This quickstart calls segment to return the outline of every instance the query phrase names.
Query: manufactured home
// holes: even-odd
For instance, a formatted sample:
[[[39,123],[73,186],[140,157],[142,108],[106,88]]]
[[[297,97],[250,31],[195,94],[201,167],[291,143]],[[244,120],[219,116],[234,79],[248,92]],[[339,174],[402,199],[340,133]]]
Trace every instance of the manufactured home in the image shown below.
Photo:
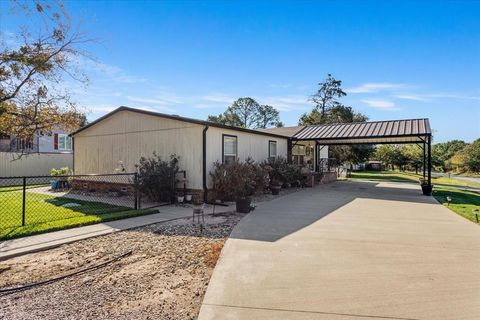
[[[258,162],[274,157],[290,157],[299,163],[311,164],[313,155],[310,149],[303,145],[294,146],[290,149],[294,152],[289,155],[290,136],[300,129],[287,132],[287,127],[280,130],[254,130],[223,125],[206,121],[124,107],[120,107],[77,131],[73,135],[74,161],[74,174],[103,174],[116,172],[120,164],[125,172],[133,172],[141,157],[148,157],[155,153],[165,160],[169,159],[170,155],[175,154],[180,157],[180,169],[186,171],[187,181],[187,188],[194,193],[201,193],[212,188],[209,174],[213,167],[214,162],[228,162],[238,159],[243,160],[250,158]],[[321,155],[326,155],[328,150],[323,150]]]
[[[141,157],[150,157],[154,152],[166,161],[173,154],[180,157],[179,167],[186,172],[187,187],[191,192],[206,195],[211,187],[210,174],[216,161],[227,163],[237,159],[243,160],[250,158],[258,162],[271,158],[281,156],[302,166],[314,176],[317,182],[326,182],[336,179],[336,172],[331,172],[328,156],[328,147],[334,145],[379,144],[398,144],[405,143],[421,145],[424,154],[423,177],[431,185],[431,131],[428,119],[414,119],[317,125],[254,130],[229,126],[211,122],[126,107],[120,107],[73,133],[74,167],[75,174],[104,174],[115,173],[120,166],[125,172],[134,172]]]

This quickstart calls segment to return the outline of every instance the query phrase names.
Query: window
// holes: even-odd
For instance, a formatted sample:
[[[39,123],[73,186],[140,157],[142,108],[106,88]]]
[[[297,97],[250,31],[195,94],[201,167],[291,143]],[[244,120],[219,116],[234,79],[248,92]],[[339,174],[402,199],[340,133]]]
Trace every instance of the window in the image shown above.
[[[300,156],[304,156],[306,153],[305,149],[306,151],[305,145],[294,145],[292,148],[292,155]]]
[[[269,159],[276,158],[277,156],[277,142],[275,141],[269,140],[268,150],[269,158]]]
[[[238,154],[237,147],[237,138],[236,136],[228,135],[224,135],[222,136],[223,140],[223,163],[228,164],[234,162],[237,158]]]
[[[72,142],[71,137],[65,134],[58,134],[58,149],[61,150],[71,150],[72,148]]]
[[[305,145],[294,145],[292,148],[293,163],[300,165],[302,165],[305,163],[305,159],[306,149]]]

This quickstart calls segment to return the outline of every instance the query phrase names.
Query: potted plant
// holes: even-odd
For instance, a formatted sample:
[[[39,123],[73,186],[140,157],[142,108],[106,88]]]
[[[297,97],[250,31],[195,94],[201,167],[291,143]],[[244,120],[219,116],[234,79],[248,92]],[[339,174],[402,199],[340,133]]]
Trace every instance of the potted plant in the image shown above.
[[[53,183],[52,185],[53,189],[62,189],[69,188],[69,182],[71,182],[71,177],[69,177],[72,173],[72,171],[67,167],[63,167],[59,169],[52,168],[50,171],[50,175],[54,178],[55,182],[55,186],[53,188]]]
[[[429,196],[433,195],[432,194],[433,185],[428,183],[428,180],[421,178],[420,179],[420,183],[422,190],[423,195]]]
[[[272,195],[278,195],[281,189],[282,185],[280,181],[276,180],[272,180],[269,187],[272,193]]]
[[[178,194],[177,197],[177,201],[178,203],[182,203],[184,202],[184,198],[186,198],[182,195]]]
[[[254,193],[256,189],[256,175],[251,163],[240,162],[238,160],[229,164],[214,163],[214,172],[211,174],[216,194],[221,195],[226,200],[235,200],[237,212],[244,213],[250,212],[252,199],[251,197]]]

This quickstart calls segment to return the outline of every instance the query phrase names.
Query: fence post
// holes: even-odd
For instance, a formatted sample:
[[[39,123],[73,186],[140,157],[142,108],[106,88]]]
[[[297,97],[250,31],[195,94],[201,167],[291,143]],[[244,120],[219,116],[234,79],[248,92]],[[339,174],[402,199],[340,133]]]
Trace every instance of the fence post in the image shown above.
[[[136,171],[134,174],[134,209],[137,210],[139,209],[139,204],[138,187],[138,174]]]
[[[25,226],[25,221],[26,197],[26,177],[23,177],[23,184],[22,201],[22,226]]]

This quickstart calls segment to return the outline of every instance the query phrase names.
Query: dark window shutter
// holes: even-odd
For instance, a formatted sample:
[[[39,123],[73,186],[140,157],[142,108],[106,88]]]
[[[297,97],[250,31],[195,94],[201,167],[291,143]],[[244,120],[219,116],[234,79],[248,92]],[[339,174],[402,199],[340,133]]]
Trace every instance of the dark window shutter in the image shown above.
[[[56,132],[54,135],[54,149],[57,150],[58,150],[58,135]]]

